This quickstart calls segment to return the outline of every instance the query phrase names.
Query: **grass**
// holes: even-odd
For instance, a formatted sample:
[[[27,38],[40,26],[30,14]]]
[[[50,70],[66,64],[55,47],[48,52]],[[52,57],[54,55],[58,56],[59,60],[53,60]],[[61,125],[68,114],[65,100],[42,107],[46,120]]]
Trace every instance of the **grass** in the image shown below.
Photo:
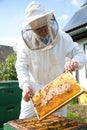
[[[81,105],[77,102],[74,100],[74,103],[73,101],[69,103],[68,102],[67,109],[67,118],[73,119],[79,121],[80,122],[87,123],[87,105]]]
[[[73,114],[70,112],[68,112],[67,115],[68,118],[76,120],[80,122],[82,122],[87,123],[87,119],[86,118],[82,118],[75,114]]]

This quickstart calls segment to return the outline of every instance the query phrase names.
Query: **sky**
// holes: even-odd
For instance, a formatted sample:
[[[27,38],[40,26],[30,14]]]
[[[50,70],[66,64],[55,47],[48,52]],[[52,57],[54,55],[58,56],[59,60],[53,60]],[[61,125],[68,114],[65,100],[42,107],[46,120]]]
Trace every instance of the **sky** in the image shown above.
[[[24,14],[25,10],[28,5],[32,0],[0,0],[0,44],[6,43],[13,42],[21,36],[21,30],[22,24],[24,20]],[[42,3],[44,7],[48,10],[54,10],[54,13],[59,24],[59,27],[62,29],[71,18],[74,14],[81,6],[86,1],[84,0],[36,0],[41,3]]]

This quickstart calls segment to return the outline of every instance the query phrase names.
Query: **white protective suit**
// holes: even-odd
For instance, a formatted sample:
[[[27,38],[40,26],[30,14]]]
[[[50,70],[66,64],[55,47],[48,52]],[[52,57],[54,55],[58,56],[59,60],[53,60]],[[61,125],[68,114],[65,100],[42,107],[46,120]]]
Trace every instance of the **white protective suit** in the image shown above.
[[[42,87],[47,84],[58,76],[64,72],[64,70],[65,58],[68,57],[72,60],[78,62],[79,66],[79,68],[82,68],[84,65],[86,61],[86,59],[84,55],[76,42],[73,42],[72,38],[67,34],[59,30],[53,42],[47,46],[45,48],[36,50],[32,50],[26,45],[24,41],[18,44],[17,49],[17,56],[16,67],[19,83],[20,88],[27,86],[31,86],[32,87],[34,91],[38,91]],[[31,101],[27,102],[25,102],[22,98],[21,107],[21,111],[19,119],[20,118],[25,118],[33,116],[35,116],[35,114]],[[33,46],[35,43],[36,42],[35,37],[36,37],[34,33],[31,31],[29,35],[30,36],[25,36],[28,42],[28,44]],[[55,112],[55,114],[66,116],[66,107],[62,107],[61,109]],[[38,44],[44,44],[39,41],[40,43]]]

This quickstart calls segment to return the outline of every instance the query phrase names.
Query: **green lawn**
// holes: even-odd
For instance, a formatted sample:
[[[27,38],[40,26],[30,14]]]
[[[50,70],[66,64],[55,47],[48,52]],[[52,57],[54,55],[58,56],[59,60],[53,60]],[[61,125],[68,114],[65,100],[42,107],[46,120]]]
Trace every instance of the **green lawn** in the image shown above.
[[[67,117],[78,121],[81,122],[87,123],[87,105],[81,105],[77,103],[74,103],[70,102],[69,104],[68,102],[67,109]]]

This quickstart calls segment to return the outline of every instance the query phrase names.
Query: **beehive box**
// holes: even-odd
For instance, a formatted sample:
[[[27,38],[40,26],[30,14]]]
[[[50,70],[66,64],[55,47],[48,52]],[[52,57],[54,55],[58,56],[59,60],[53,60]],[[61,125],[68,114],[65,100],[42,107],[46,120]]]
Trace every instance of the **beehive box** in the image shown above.
[[[87,92],[85,92],[78,97],[79,104],[86,105],[87,105]]]
[[[41,121],[37,119],[37,117],[28,118],[26,119],[22,119],[10,121],[5,124],[4,125],[4,130],[87,130],[87,124],[85,123],[81,123],[74,120],[69,119],[61,116],[57,116],[51,115],[47,117],[42,120]]]
[[[13,120],[14,120],[19,118],[20,108],[20,104],[9,104],[11,105],[1,106],[0,109],[0,125],[4,125],[2,124],[8,121]]]
[[[3,125],[1,126],[0,124],[0,130],[3,130]]]
[[[0,83],[0,100],[1,98],[0,103],[0,108],[2,106],[6,106],[7,105],[20,103],[21,99],[21,94],[22,92],[18,85],[18,81],[3,81],[1,82]]]

